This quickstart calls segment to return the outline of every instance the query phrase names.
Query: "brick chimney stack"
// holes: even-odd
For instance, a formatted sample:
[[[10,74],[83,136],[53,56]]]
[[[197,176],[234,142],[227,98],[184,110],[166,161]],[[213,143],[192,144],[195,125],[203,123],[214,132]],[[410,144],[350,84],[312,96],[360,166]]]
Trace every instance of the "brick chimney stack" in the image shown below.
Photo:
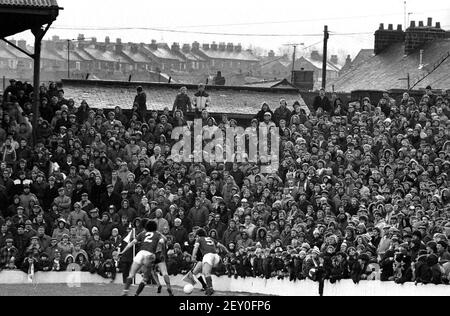
[[[378,54],[390,46],[395,43],[404,42],[405,34],[402,29],[402,25],[398,25],[396,30],[394,30],[393,24],[389,24],[387,29],[385,29],[384,24],[380,22],[380,27],[375,33],[375,54]]]
[[[242,47],[241,43],[237,44],[235,47],[235,51],[239,53],[242,51]]]
[[[191,46],[188,44],[183,44],[182,49],[183,52],[185,53],[189,53],[191,50]]]
[[[192,44],[192,51],[199,51],[200,49],[200,43],[196,41],[193,43]]]
[[[315,61],[320,61],[322,59],[320,55],[318,50],[315,50],[311,52],[311,59]]]
[[[22,49],[25,50],[27,50],[27,42],[24,40],[20,40],[17,42],[17,46]]]
[[[208,51],[210,48],[210,44],[205,43],[202,45],[202,49],[206,51]]]
[[[180,47],[179,43],[176,43],[174,42],[171,47],[171,51],[174,52],[178,52],[180,51]]]
[[[272,50],[270,50],[268,54],[268,57],[273,58],[275,57],[275,52]]]
[[[335,65],[337,65],[339,60],[337,55],[331,55],[330,62]]]
[[[152,39],[151,41],[150,48],[153,50],[157,50],[158,46],[157,48],[157,41]]]
[[[117,54],[121,54],[123,50],[123,46],[121,38],[117,38],[116,41],[115,47],[115,51]]]
[[[445,30],[441,29],[439,21],[434,28],[432,18],[428,18],[428,22],[427,26],[424,26],[423,21],[419,21],[419,25],[417,28],[415,21],[412,21],[410,27],[406,30],[405,47],[405,54],[409,55],[410,54],[422,48],[426,44],[435,40],[441,39],[445,39],[447,36]]]

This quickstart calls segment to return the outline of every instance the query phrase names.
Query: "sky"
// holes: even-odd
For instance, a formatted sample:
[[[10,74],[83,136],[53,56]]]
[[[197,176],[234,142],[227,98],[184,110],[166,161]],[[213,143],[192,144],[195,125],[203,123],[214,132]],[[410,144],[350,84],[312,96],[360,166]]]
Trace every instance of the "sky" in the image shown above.
[[[272,49],[277,52],[288,44],[305,44],[299,47],[299,54],[313,48],[322,49],[323,29],[326,23],[331,33],[329,43],[330,53],[348,53],[354,56],[361,48],[372,48],[374,41],[373,35],[380,23],[389,24],[404,24],[405,19],[404,8],[404,0],[343,0],[339,1],[323,0],[306,1],[292,0],[192,0],[188,1],[176,0],[165,1],[143,0],[58,0],[58,4],[64,9],[48,33],[47,38],[57,34],[62,38],[75,39],[81,33],[88,37],[96,37],[101,41],[108,35],[113,41],[119,37],[124,42],[150,42],[153,38],[160,42],[168,42],[190,43],[197,41],[201,43],[220,42],[240,43],[245,47],[260,47],[267,51]],[[407,0],[407,18],[418,21],[423,20],[426,24],[427,17],[433,17],[433,23],[440,21],[443,28],[450,29],[450,2],[443,0]],[[247,36],[198,34],[169,32],[168,30],[188,32],[247,34],[263,34],[272,36]],[[30,33],[15,35],[14,39],[32,40]],[[132,29],[122,30],[111,30],[117,28],[146,28],[139,30]],[[86,28],[106,28],[109,30],[87,30]],[[273,36],[282,34],[290,36]]]

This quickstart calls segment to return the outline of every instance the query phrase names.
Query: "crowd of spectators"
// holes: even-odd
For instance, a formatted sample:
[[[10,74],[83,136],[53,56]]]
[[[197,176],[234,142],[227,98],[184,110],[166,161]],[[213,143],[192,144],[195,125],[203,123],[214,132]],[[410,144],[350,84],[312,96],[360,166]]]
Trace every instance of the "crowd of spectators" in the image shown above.
[[[281,145],[279,170],[265,173],[259,164],[234,161],[193,163],[179,162],[171,156],[172,145],[171,132],[176,127],[189,126],[186,111],[195,111],[203,120],[206,129],[225,129],[238,123],[225,117],[216,121],[207,110],[215,104],[202,86],[192,99],[184,88],[176,99],[173,111],[147,111],[146,94],[140,86],[132,111],[127,116],[119,106],[109,112],[82,101],[78,108],[55,83],[40,88],[40,104],[36,140],[33,146],[32,107],[32,87],[27,84],[13,81],[4,93],[0,113],[0,212],[0,270],[21,269],[25,271],[89,271],[114,278],[117,271],[127,274],[133,255],[132,251],[119,259],[117,253],[124,245],[123,238],[133,231],[140,233],[143,218],[157,220],[159,231],[169,238],[167,260],[170,275],[190,270],[196,227],[206,228],[209,235],[224,244],[232,254],[226,256],[215,273],[232,277],[251,277],[328,280],[351,279],[355,282],[379,278],[384,281],[448,284],[450,269],[449,237],[450,233],[450,118],[449,97],[434,95],[430,86],[419,99],[406,94],[396,101],[386,93],[377,105],[368,98],[346,104],[339,99],[328,100],[323,90],[308,113],[297,103],[289,106],[284,99],[272,112],[271,105],[265,103],[248,126],[256,131],[258,126],[279,127]]]

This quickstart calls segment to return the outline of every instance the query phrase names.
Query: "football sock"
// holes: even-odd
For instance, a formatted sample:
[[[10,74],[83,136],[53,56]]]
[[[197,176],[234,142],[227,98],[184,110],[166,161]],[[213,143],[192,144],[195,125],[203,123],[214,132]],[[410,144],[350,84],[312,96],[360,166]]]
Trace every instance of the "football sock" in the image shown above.
[[[145,282],[141,282],[139,285],[139,286],[136,292],[136,296],[139,296],[143,291],[146,285],[146,283]]]
[[[133,281],[133,278],[129,278],[131,277],[127,278],[124,289],[124,292],[128,292],[130,288]]]
[[[200,277],[199,275],[198,280],[201,284],[204,289],[208,288],[207,287],[207,285],[203,277],[201,275]]]
[[[213,287],[212,281],[212,277],[210,276],[208,277],[206,277],[206,283],[208,288],[212,289]]]

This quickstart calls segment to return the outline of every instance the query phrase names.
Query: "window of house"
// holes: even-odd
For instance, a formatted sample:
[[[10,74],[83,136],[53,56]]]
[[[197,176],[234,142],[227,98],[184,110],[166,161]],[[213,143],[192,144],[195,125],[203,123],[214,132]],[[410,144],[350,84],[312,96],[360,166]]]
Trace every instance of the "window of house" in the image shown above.
[[[76,62],[75,66],[76,70],[80,71],[81,69],[81,62]]]

